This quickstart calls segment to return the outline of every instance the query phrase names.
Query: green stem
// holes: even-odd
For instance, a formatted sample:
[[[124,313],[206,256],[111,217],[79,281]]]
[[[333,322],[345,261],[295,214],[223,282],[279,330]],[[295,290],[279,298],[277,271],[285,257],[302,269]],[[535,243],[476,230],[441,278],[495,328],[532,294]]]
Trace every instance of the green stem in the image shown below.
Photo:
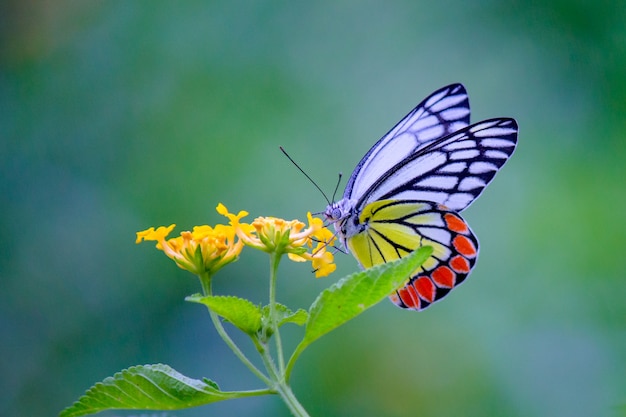
[[[276,345],[278,364],[278,370],[265,341],[252,337],[254,344],[261,357],[268,373],[268,377],[256,367],[244,354],[227,334],[218,315],[209,309],[211,319],[219,335],[241,361],[258,377],[267,385],[268,389],[249,391],[241,391],[247,396],[252,396],[268,394],[278,394],[295,417],[309,417],[309,415],[296,398],[287,382],[282,342],[280,337],[276,307],[276,291],[277,271],[281,256],[273,253],[270,258],[270,277],[269,300],[271,327],[273,335],[276,339]],[[211,277],[207,274],[201,274],[200,279],[205,296],[212,296]],[[292,356],[287,372],[290,373],[294,356]]]
[[[271,355],[268,348],[267,344],[264,342],[260,342],[256,339],[255,345],[269,374],[269,376],[272,381],[272,386],[275,386],[282,379],[278,371]]]
[[[278,393],[283,401],[294,416],[299,417],[309,417],[309,415],[304,408],[299,402],[293,393],[290,387],[283,378],[281,378],[277,372],[271,356],[268,351],[265,349],[260,352],[263,358],[264,363],[274,383],[272,387],[274,393]]]
[[[299,356],[306,346],[301,344],[296,347],[296,348],[289,360],[287,364],[286,369],[284,374],[285,382],[288,383],[290,379],[291,373],[294,365]]]
[[[284,374],[278,374],[277,372],[271,356],[267,349],[259,350],[263,358],[264,363],[270,374],[270,376],[274,383],[273,387],[276,393],[278,393],[293,415],[297,417],[309,417],[309,415],[304,408],[299,402],[293,393],[290,387],[284,378],[280,376]]]
[[[277,271],[282,254],[274,252],[270,257],[270,276],[269,297],[269,301],[271,324],[276,343],[276,353],[279,369],[279,374],[281,379],[283,379],[285,367],[283,350],[282,345],[282,341],[280,336],[276,308],[276,291]]]
[[[209,309],[209,313],[212,321],[219,335],[245,366],[249,368],[252,372],[268,386],[271,387],[273,384],[271,380],[266,376],[250,361],[229,336],[222,325],[218,315]],[[199,276],[203,290],[204,296],[212,296],[211,277],[206,273]]]
[[[293,393],[285,378],[285,365],[283,349],[279,329],[279,323],[276,310],[276,289],[277,273],[282,254],[274,252],[270,257],[270,277],[269,300],[270,314],[272,330],[273,335],[276,341],[276,354],[279,368],[277,372],[271,356],[267,348],[262,352],[262,356],[271,378],[276,383],[275,388],[293,415],[297,417],[310,417],[304,408],[299,402]]]
[[[279,394],[285,403],[294,416],[301,417],[309,417],[309,415],[302,405],[299,402],[293,393],[291,389],[287,384],[281,383],[277,388]]]
[[[277,394],[277,391],[272,389],[267,388],[265,389],[252,390],[240,391],[227,391],[222,393],[234,398],[240,398],[257,396],[268,395],[273,395]]]

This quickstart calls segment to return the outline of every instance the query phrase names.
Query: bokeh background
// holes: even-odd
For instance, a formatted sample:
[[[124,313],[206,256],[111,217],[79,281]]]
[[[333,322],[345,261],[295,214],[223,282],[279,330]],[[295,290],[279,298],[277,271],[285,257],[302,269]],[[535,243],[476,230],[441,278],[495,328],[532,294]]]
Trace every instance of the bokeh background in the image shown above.
[[[481,258],[470,280],[444,302],[420,314],[405,312],[385,302],[308,348],[294,372],[294,391],[314,416],[610,416],[626,414],[626,268],[623,260],[626,237],[626,9],[621,1],[500,1],[296,2],[32,1],[16,0],[0,4],[0,385],[0,416],[52,416],[75,400],[94,383],[130,365],[163,362],[194,378],[211,377],[225,389],[259,388],[259,384],[217,338],[203,307],[182,301],[186,295],[200,291],[197,281],[147,244],[136,246],[134,232],[155,225],[179,224],[178,230],[224,221],[213,209],[221,201],[234,211],[303,219],[307,211],[323,211],[326,201],[277,149],[282,144],[325,191],[332,192],[339,170],[347,175],[370,146],[428,93],[451,82],[464,82],[470,94],[473,121],[496,116],[514,116],[520,124],[519,149],[488,190],[464,214],[481,240]],[[306,265],[282,264],[279,299],[295,308],[308,306],[319,291],[358,267],[352,257],[338,254],[339,271],[332,277],[315,281]],[[265,299],[267,258],[250,250],[217,277],[217,292],[245,296],[259,303]],[[285,416],[289,413],[277,397],[262,397],[155,415],[182,416],[232,415]],[[291,347],[301,332],[294,327],[284,336]],[[137,412],[108,412],[105,416],[141,414]]]

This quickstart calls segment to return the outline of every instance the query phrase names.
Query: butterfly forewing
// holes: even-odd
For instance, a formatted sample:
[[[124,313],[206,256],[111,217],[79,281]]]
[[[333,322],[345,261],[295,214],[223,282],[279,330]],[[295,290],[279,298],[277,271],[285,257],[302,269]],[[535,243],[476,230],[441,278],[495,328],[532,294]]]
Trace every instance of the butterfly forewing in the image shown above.
[[[350,237],[347,241],[350,250],[364,268],[398,259],[425,245],[433,247],[433,255],[407,279],[406,285],[390,296],[391,300],[400,307],[418,310],[422,310],[445,296],[468,276],[477,259],[479,246],[476,238],[467,224],[458,213],[438,204],[426,201],[404,200],[385,200],[372,203],[365,207],[359,218],[360,223],[364,226],[361,232]]]
[[[446,137],[433,142],[399,162],[380,176],[360,198],[356,205],[359,210],[368,203],[384,199],[403,199],[424,200],[439,203],[457,211],[461,211],[471,204],[488,184],[514,151],[517,139],[517,125],[514,119],[504,118],[482,121]]]
[[[390,168],[434,141],[468,126],[470,119],[469,101],[465,88],[460,84],[453,84],[436,91],[419,104],[392,129],[378,141],[360,161],[349,180],[343,197],[349,199],[363,194]]]

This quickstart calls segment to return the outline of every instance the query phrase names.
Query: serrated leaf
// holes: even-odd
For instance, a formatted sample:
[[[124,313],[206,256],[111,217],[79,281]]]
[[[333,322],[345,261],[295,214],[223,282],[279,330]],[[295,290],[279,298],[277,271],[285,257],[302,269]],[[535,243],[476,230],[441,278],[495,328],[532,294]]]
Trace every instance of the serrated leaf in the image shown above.
[[[287,323],[293,323],[301,326],[305,324],[308,317],[308,313],[302,309],[298,309],[295,313],[290,309],[284,305],[276,302],[276,312],[278,324],[279,327]],[[269,306],[264,306],[262,309],[263,322],[269,323],[270,310]]]
[[[303,309],[298,309],[297,311],[285,317],[279,322],[279,326],[288,323],[292,323],[301,326],[305,324],[308,318],[308,312]]]
[[[167,365],[161,364],[131,367],[103,380],[92,387],[75,403],[61,412],[59,417],[76,417],[91,414],[110,409],[174,410],[207,404],[224,400],[248,396],[244,393],[220,391],[215,383],[209,380],[201,381],[184,376]]]
[[[231,323],[244,332],[250,335],[254,335],[260,330],[262,313],[260,308],[248,300],[233,296],[208,296],[194,295],[186,298],[187,301],[200,303],[205,305],[211,310]]]
[[[399,288],[418,267],[429,258],[432,253],[432,247],[425,246],[405,257],[395,261],[379,265],[370,269],[352,274],[342,279],[321,293],[311,306],[303,340],[295,350],[299,353],[306,347],[320,337],[357,316],[366,310],[384,299],[395,290]]]

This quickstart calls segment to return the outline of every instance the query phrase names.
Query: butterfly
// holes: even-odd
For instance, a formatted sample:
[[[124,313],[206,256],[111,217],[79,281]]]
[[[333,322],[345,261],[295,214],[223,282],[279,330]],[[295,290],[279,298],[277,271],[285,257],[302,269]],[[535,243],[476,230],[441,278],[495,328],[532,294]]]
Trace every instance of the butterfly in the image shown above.
[[[360,265],[365,268],[398,259],[425,245],[434,247],[430,258],[408,278],[406,284],[389,296],[398,307],[420,311],[442,299],[467,278],[476,263],[479,251],[478,240],[466,222],[459,214],[477,198],[513,153],[517,142],[518,125],[513,118],[494,118],[470,125],[470,110],[467,92],[462,84],[453,84],[435,91],[418,105],[375,144],[358,163],[347,183],[342,199],[328,205],[324,213],[326,220],[333,224],[344,247],[355,256]]]

